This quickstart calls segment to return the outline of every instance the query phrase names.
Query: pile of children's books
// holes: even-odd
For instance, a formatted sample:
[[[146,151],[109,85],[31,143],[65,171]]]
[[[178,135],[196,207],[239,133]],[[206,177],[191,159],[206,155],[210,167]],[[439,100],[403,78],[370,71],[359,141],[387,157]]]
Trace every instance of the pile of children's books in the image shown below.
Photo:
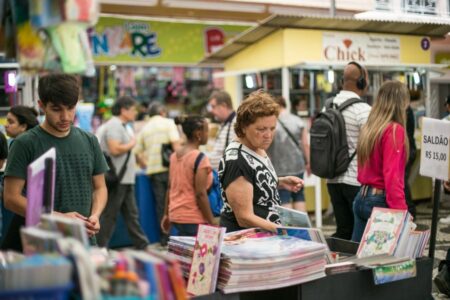
[[[367,223],[357,254],[359,258],[383,254],[392,255],[398,257],[405,257],[414,258],[421,257],[430,237],[430,230],[420,231],[416,231],[416,225],[413,223],[411,215],[405,210],[400,210],[374,207],[371,216]]]
[[[221,250],[221,257],[217,285],[218,289],[225,293],[231,293],[243,291],[253,291],[278,288],[314,280],[325,276],[324,270],[326,262],[326,254],[327,248],[322,244],[286,235],[279,235],[258,229],[249,229],[225,235]],[[189,274],[192,257],[196,252],[196,239],[187,237],[171,237],[169,241],[169,252],[173,253],[181,262],[185,275]],[[191,280],[192,270],[189,279]]]

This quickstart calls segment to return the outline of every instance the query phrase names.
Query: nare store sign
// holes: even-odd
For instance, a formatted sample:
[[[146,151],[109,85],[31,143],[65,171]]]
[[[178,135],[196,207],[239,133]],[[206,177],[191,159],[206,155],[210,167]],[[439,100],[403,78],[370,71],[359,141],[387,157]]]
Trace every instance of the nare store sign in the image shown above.
[[[91,31],[89,36],[95,62],[120,63],[134,62],[163,63],[187,63],[191,64],[198,63],[206,54],[210,53],[247,28],[248,26],[233,25],[168,22],[144,20],[127,20],[118,18],[102,17]]]
[[[343,33],[333,32],[324,32],[323,35],[322,54],[323,60],[330,62],[345,62],[352,61],[376,63],[400,63],[400,41],[399,37],[390,35],[368,34]]]

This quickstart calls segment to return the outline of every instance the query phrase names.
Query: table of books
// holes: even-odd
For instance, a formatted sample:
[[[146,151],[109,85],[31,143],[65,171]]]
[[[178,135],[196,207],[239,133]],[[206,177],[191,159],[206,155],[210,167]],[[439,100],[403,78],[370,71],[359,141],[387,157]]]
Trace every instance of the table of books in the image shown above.
[[[379,285],[375,285],[373,278],[372,271],[368,269],[331,275],[309,282],[298,285],[283,288],[253,292],[245,292],[229,294],[223,294],[218,292],[208,295],[193,298],[194,300],[271,300],[275,299],[304,300],[322,300],[333,299],[358,300],[362,299],[366,300],[393,299],[397,300],[426,299],[432,299],[431,292],[432,283],[431,282],[433,266],[433,260],[427,257],[416,260],[417,272],[417,277],[397,281]]]

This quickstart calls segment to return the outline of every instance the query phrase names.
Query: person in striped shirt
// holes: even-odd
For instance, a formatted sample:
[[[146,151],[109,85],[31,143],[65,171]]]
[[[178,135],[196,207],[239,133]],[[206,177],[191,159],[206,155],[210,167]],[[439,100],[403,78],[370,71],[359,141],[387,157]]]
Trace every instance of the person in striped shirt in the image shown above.
[[[236,137],[234,129],[234,125],[236,121],[236,114],[233,109],[231,97],[227,92],[221,90],[219,91],[214,91],[211,95],[208,102],[208,109],[214,116],[217,121],[221,122],[221,126],[216,137],[216,140],[214,145],[213,150],[209,155],[210,161],[213,169],[217,171],[219,166],[220,161],[226,148]]]
[[[353,202],[360,189],[360,184],[357,179],[357,159],[358,154],[356,154],[350,164],[346,172],[332,179],[328,179],[327,184],[328,191],[330,196],[336,221],[337,231],[331,236],[349,240],[352,236],[354,220],[353,211]],[[359,98],[365,95],[368,89],[369,83],[367,70],[355,62],[351,62],[344,68],[343,81],[343,88],[336,96],[333,100],[333,103],[338,106],[347,100],[353,98]],[[366,122],[371,109],[367,103],[356,103],[346,108],[342,113],[345,121],[345,125],[349,150],[350,156],[355,152],[361,129]]]

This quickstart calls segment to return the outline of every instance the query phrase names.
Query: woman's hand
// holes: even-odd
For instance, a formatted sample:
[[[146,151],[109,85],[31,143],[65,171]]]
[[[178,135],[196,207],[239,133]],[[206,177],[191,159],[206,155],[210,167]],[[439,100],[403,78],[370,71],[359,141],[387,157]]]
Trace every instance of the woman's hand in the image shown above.
[[[279,188],[288,190],[289,191],[293,192],[297,192],[303,187],[304,183],[304,182],[302,179],[295,176],[286,176],[284,177],[280,177],[279,180]]]

